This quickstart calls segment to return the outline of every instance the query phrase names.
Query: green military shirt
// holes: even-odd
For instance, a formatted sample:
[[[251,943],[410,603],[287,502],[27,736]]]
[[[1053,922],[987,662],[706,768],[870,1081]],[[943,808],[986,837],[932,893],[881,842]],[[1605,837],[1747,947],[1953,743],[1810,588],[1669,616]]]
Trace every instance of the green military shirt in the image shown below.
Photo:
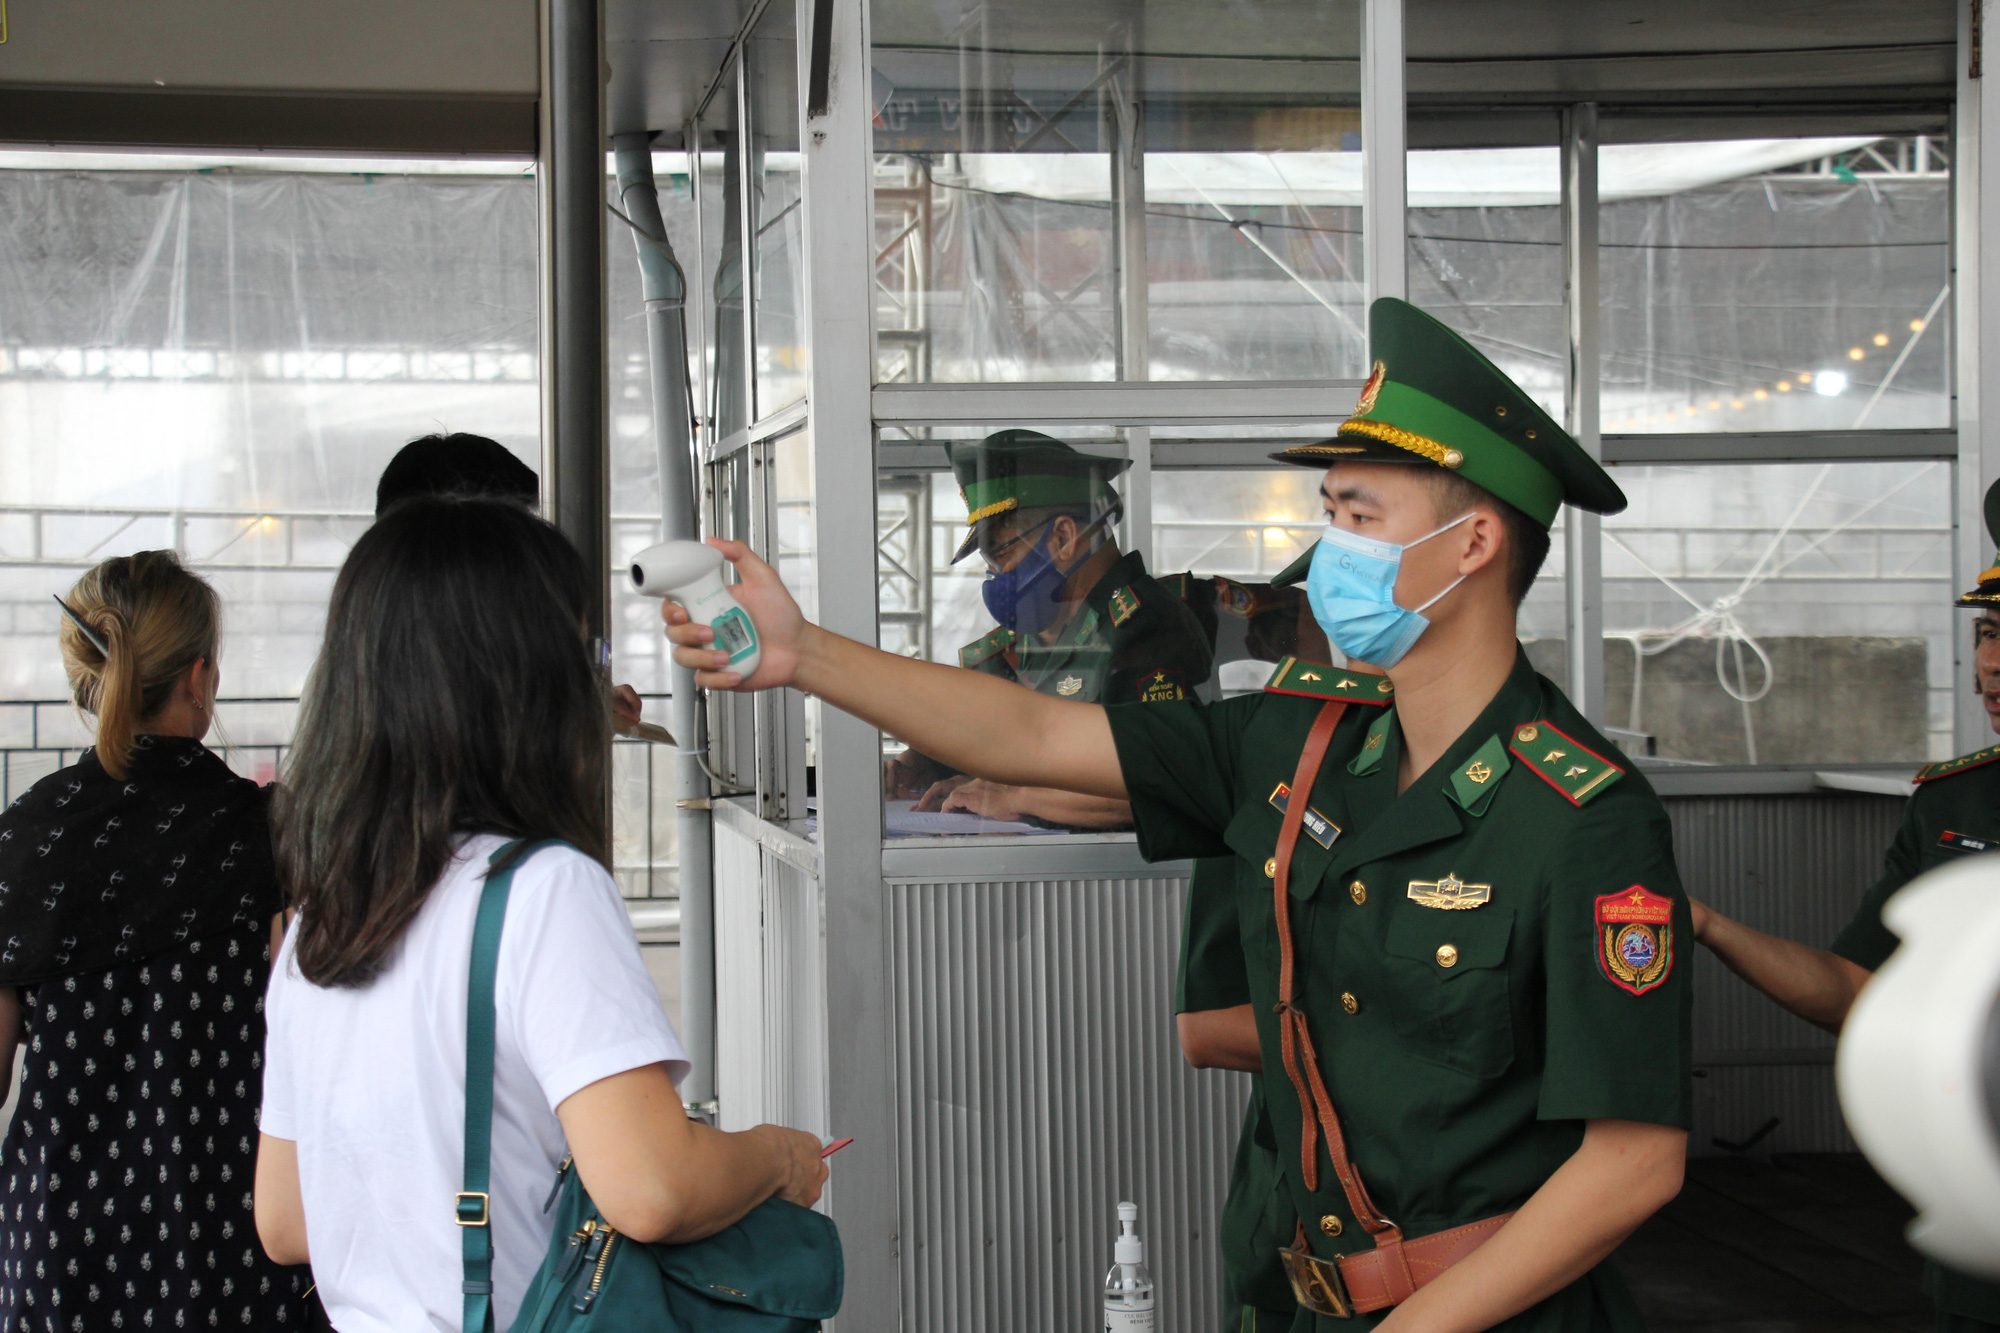
[[[1379,700],[1343,717],[1312,790],[1290,880],[1298,992],[1353,1159],[1377,1205],[1415,1238],[1519,1208],[1579,1147],[1585,1120],[1604,1118],[1687,1126],[1691,1116],[1691,993],[1684,949],[1692,937],[1664,811],[1644,779],[1605,759],[1615,751],[1519,653],[1507,681],[1473,725],[1401,795],[1395,787],[1402,742],[1386,679],[1289,663],[1263,694],[1214,704],[1108,710],[1143,854],[1152,859],[1234,855],[1239,926],[1266,1070],[1283,1069],[1276,1016],[1279,955],[1268,869],[1302,741],[1326,697]],[[1302,1112],[1289,1086],[1272,1081],[1266,1098],[1289,1198],[1314,1252],[1326,1258],[1369,1248],[1320,1144],[1318,1190],[1308,1191],[1297,1165]],[[1641,1329],[1642,1325],[1621,1283],[1606,1265],[1500,1329]],[[1319,1320],[1301,1310],[1294,1329],[1322,1333],[1379,1322]]]
[[[1882,876],[1866,894],[1852,919],[1833,942],[1831,951],[1872,972],[1882,967],[1899,942],[1883,922],[1882,912],[1889,899],[1920,874],[1966,856],[2000,849],[2000,745],[1959,758],[1930,765],[1917,774],[1917,790],[1908,802],[1901,827],[1886,854]],[[2000,1285],[1950,1270],[1926,1260],[1925,1287],[1941,1314],[2000,1326]]]
[[[1296,1215],[1282,1181],[1282,1161],[1265,1103],[1265,1078],[1253,1074],[1218,1234],[1225,1278],[1224,1333],[1278,1333],[1289,1327],[1295,1303],[1278,1253],[1295,1235]],[[1252,1001],[1234,897],[1234,858],[1208,858],[1196,861],[1189,886],[1175,1004],[1176,1014],[1238,1007]]]
[[[1087,702],[1168,702],[1190,697],[1195,687],[1208,679],[1213,665],[1208,639],[1189,607],[1146,573],[1142,555],[1131,551],[1122,556],[1085,595],[1084,602],[1051,644],[999,628],[960,651],[960,665],[1013,680],[1045,694]]]

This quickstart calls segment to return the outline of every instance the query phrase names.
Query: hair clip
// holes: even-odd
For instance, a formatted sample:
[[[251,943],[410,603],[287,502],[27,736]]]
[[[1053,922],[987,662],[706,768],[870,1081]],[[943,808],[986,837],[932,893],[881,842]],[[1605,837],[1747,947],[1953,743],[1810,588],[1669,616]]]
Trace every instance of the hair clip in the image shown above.
[[[60,595],[51,594],[64,613],[88,641],[108,662],[109,648],[107,641],[74,610]]]

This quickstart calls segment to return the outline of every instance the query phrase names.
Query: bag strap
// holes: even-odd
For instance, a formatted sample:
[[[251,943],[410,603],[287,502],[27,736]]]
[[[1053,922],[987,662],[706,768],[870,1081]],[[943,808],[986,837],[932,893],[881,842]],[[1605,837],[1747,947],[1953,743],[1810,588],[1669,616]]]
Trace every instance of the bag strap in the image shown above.
[[[1281,962],[1277,1009],[1285,1069],[1298,1095],[1301,1108],[1301,1173],[1308,1191],[1318,1190],[1317,1136],[1324,1134],[1329,1157],[1357,1222],[1382,1246],[1400,1239],[1400,1230],[1379,1213],[1349,1158],[1340,1122],[1323,1081],[1304,1010],[1294,1007],[1295,962],[1290,915],[1289,889],[1290,869],[1309,796],[1336,727],[1347,709],[1346,701],[1325,702],[1308,733],[1290,788],[1275,854],[1274,907]]]
[[[498,955],[513,875],[525,861],[552,841],[542,841],[523,847],[523,838],[507,842],[492,855],[475,917],[468,985],[462,1187],[456,1197],[454,1215],[461,1232],[462,1251],[463,1333],[493,1333],[492,1233],[489,1185],[496,1017],[495,994]],[[490,868],[513,856],[498,873]]]

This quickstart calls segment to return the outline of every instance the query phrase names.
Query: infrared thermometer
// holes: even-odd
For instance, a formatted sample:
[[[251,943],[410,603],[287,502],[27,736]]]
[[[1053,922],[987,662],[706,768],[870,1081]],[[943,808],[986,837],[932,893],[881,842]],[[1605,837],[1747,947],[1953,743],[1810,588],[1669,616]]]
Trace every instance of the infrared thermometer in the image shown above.
[[[628,568],[633,589],[644,595],[675,600],[684,606],[692,620],[708,625],[714,632],[713,647],[729,654],[728,668],[746,678],[755,672],[760,661],[760,640],[753,622],[722,581],[723,554],[700,541],[663,542],[639,553]]]

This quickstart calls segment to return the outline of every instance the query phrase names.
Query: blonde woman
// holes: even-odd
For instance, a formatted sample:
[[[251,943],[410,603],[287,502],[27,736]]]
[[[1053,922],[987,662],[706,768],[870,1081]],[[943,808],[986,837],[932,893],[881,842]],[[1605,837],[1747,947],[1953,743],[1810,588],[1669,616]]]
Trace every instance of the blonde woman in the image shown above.
[[[75,703],[96,719],[96,743],[75,763],[36,784],[0,816],[0,1071],[26,1043],[18,1108],[0,1150],[0,1330],[19,1330],[302,1327],[307,1273],[272,1263],[257,1244],[251,1207],[264,1029],[262,1002],[278,898],[267,820],[267,791],[234,774],[204,744],[216,699],[219,608],[215,591],[165,550],[105,560],[61,597],[60,645]]]

